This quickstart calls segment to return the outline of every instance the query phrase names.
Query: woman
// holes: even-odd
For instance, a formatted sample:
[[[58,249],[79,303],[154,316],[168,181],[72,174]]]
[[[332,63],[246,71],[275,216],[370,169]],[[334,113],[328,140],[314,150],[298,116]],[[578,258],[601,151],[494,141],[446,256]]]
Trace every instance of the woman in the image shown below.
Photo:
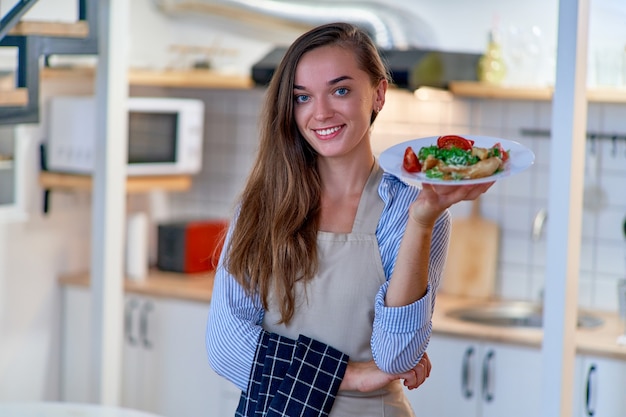
[[[335,23],[317,27],[299,37],[289,48],[268,87],[261,128],[260,149],[232,222],[216,275],[206,337],[209,362],[216,371],[237,385],[243,392],[237,415],[247,415],[257,409],[284,408],[276,415],[387,416],[413,416],[401,384],[414,389],[427,378],[431,365],[425,352],[431,332],[431,315],[447,249],[450,219],[447,209],[456,202],[476,198],[492,184],[468,186],[424,186],[422,191],[381,170],[371,149],[370,135],[373,122],[384,106],[389,74],[369,36],[351,24]],[[305,411],[283,411],[303,386],[310,387],[303,399]],[[320,382],[320,372],[331,379]]]

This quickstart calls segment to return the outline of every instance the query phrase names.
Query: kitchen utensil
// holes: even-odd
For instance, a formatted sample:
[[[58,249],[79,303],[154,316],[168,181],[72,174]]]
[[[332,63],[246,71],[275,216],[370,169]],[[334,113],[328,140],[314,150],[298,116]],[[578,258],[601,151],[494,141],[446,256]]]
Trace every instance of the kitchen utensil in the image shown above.
[[[499,235],[499,227],[496,222],[483,218],[480,213],[480,197],[473,201],[469,217],[453,219],[448,255],[440,289],[442,293],[458,296],[482,299],[492,298],[494,294],[496,273],[498,257]]]
[[[607,193],[601,185],[599,179],[599,172],[600,168],[599,161],[599,152],[595,143],[597,139],[593,136],[590,137],[590,150],[586,153],[588,169],[589,180],[584,189],[583,202],[583,207],[589,211],[596,212],[605,208],[608,200]]]

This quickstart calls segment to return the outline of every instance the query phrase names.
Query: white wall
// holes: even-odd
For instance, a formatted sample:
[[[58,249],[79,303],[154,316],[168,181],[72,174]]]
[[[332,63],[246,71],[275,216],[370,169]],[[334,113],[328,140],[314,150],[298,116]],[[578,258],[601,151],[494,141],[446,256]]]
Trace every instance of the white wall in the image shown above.
[[[59,274],[88,269],[90,236],[90,200],[88,195],[53,193],[50,216],[43,216],[40,211],[41,189],[32,181],[27,188],[31,218],[27,223],[0,225],[0,401],[55,399],[57,395],[56,376],[59,294],[57,283]],[[181,90],[171,94],[203,96],[208,104],[206,165],[190,193],[172,196],[174,213],[182,215],[220,215],[228,213],[233,199],[239,190],[254,152],[257,114],[262,94],[259,90],[244,92]],[[130,57],[134,66],[162,68],[171,61],[169,43],[189,43],[239,49],[238,56],[217,62],[226,69],[243,73],[278,40],[287,42],[297,35],[294,31],[261,29],[217,17],[176,18],[164,16],[155,11],[150,0],[132,0],[133,21]],[[542,177],[549,147],[545,139],[519,138],[533,147],[544,162],[527,174],[503,183],[496,189],[485,207],[486,214],[500,221],[504,229],[501,270],[506,272],[499,283],[500,294],[510,297],[536,298],[543,283],[542,246],[530,241],[527,228],[534,211],[545,204],[547,196]],[[521,28],[541,27],[548,51],[554,49],[556,30],[556,1],[448,0],[412,0],[403,3],[431,25],[434,32],[433,43],[443,49],[481,51],[494,14],[498,14],[501,29],[515,24]],[[546,127],[550,111],[549,103],[475,103],[471,100],[457,100],[446,105],[430,104],[428,110],[435,113],[435,122],[416,118],[414,113],[401,117],[387,108],[376,127],[377,137],[386,142],[452,128],[486,134],[493,133],[513,137],[519,132],[515,127]],[[614,305],[609,296],[615,277],[623,275],[623,242],[613,232],[625,201],[616,200],[606,213],[588,218],[585,229],[589,238],[584,244],[581,305],[613,309]],[[593,0],[592,38],[600,45],[608,39],[625,39],[624,2],[620,0]],[[626,129],[621,123],[622,106],[603,105],[592,108],[597,129]],[[72,16],[74,0],[41,0],[31,14]],[[612,189],[624,189],[622,165],[617,162],[602,177]],[[422,111],[423,104],[412,103],[401,108]],[[0,9],[6,10],[7,1],[2,0]],[[156,89],[148,92],[163,94],[165,90]],[[36,158],[30,161],[36,170]],[[409,98],[397,97],[398,103]],[[520,215],[526,222],[516,222]]]

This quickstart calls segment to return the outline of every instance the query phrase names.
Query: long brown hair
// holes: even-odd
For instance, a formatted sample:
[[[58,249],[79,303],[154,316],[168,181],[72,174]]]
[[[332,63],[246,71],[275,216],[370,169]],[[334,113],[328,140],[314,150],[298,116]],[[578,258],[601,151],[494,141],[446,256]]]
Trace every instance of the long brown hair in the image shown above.
[[[262,114],[259,151],[240,199],[239,211],[227,249],[226,268],[250,294],[258,292],[264,308],[268,309],[268,294],[273,290],[280,306],[281,322],[288,323],[294,314],[295,304],[295,283],[300,280],[307,281],[314,276],[318,268],[317,235],[319,220],[321,187],[320,178],[316,162],[317,154],[300,134],[294,118],[294,97],[293,88],[296,68],[303,54],[320,46],[338,45],[353,52],[360,68],[369,74],[373,87],[388,77],[388,71],[370,37],[363,31],[355,26],[345,23],[333,23],[317,27],[302,35],[290,46],[275,72],[267,90]],[[377,114],[374,110],[371,117],[372,123]]]

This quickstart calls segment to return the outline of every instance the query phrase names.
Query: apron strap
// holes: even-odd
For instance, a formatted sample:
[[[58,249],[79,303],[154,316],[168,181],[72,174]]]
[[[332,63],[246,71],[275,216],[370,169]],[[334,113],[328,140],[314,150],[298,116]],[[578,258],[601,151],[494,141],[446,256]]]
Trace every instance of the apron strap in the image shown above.
[[[384,202],[378,193],[378,189],[383,176],[383,171],[378,162],[375,158],[372,170],[364,188],[359,204],[353,226],[352,233],[358,233],[375,234],[378,223],[384,207]]]

